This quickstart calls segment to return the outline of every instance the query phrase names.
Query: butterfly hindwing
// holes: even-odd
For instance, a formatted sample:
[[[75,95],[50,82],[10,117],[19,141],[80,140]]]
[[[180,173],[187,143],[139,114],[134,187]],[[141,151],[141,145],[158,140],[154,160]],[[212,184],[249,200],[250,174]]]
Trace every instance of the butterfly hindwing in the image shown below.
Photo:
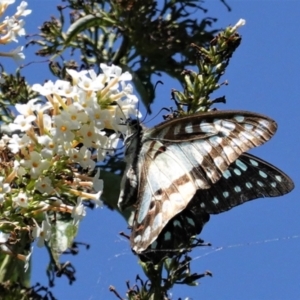
[[[255,156],[246,153],[242,155],[234,162],[230,166],[222,175],[219,181],[209,189],[205,190],[198,190],[196,193],[200,200],[199,204],[203,210],[210,214],[215,214],[223,212],[251,200],[266,197],[274,197],[283,195],[291,191],[294,187],[293,181],[283,172],[269,163]]]
[[[258,114],[239,111],[213,111],[175,119],[163,123],[151,129],[144,131],[142,135],[138,134],[134,137],[141,139],[138,150],[138,158],[135,171],[138,179],[137,194],[137,207],[131,240],[133,250],[139,253],[145,250],[158,236],[169,221],[186,207],[198,190],[206,190],[211,188],[234,161],[244,152],[269,140],[276,131],[277,125],[272,119]]]
[[[171,256],[179,251],[186,250],[186,245],[189,245],[190,238],[200,233],[206,222],[208,222],[210,214],[217,214],[254,199],[265,197],[274,197],[283,195],[291,191],[295,187],[292,181],[287,175],[277,168],[265,161],[252,155],[245,153],[229,166],[228,170],[223,173],[221,178],[209,189],[198,190],[184,210],[172,218],[163,229],[158,237],[148,248],[140,258],[144,260],[150,260],[155,263],[159,261],[167,255]]]

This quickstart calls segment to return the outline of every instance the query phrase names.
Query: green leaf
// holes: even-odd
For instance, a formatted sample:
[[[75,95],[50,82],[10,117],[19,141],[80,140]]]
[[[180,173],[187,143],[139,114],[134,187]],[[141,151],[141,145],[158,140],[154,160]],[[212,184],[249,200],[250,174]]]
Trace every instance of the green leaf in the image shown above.
[[[103,193],[101,198],[104,202],[107,205],[111,208],[118,211],[126,220],[127,222],[130,217],[132,213],[132,209],[128,209],[126,210],[121,212],[117,204],[118,204],[119,193],[120,193],[121,176],[114,173],[102,170],[101,171],[101,178],[103,179],[104,183],[104,188]]]
[[[85,30],[94,26],[97,26],[98,21],[99,23],[99,18],[98,18],[93,15],[88,15],[84,17],[79,19],[72,24],[69,28],[66,34],[65,46],[68,46],[71,41],[81,32]]]
[[[66,48],[72,40],[80,33],[92,27],[96,27],[111,26],[114,24],[113,20],[105,16],[101,17],[99,17],[90,14],[83,17],[74,22],[69,28],[66,34],[65,45]]]
[[[58,266],[59,264],[59,258],[61,254],[69,248],[72,244],[77,234],[78,229],[78,225],[79,224],[75,225],[74,224],[73,218],[57,220],[54,226],[52,226],[51,231],[51,238],[48,243],[49,248],[51,252],[52,256],[55,261]]]

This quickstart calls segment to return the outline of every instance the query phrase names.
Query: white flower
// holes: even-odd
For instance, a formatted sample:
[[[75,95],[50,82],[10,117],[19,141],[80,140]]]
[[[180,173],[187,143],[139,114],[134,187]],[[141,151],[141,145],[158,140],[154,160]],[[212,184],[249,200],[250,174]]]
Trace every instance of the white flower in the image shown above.
[[[37,119],[36,118],[34,115],[25,116],[23,115],[19,115],[15,118],[14,123],[10,123],[9,126],[12,131],[19,130],[20,130],[23,132],[28,131],[33,126],[32,123],[33,122]]]
[[[51,235],[51,225],[49,222],[47,214],[45,214],[45,220],[43,220],[41,227],[36,223],[36,227],[33,228],[33,230],[32,235],[34,239],[38,238],[37,245],[39,247],[43,247],[46,240],[47,241],[48,241]]]
[[[232,28],[232,29],[230,30],[235,31],[240,27],[244,26],[246,24],[246,20],[242,19],[240,19]]]
[[[32,89],[32,90],[37,92],[42,95],[45,96],[52,94],[54,91],[54,83],[50,80],[46,82],[45,82],[43,86],[40,84],[33,84]]]
[[[81,123],[85,123],[89,121],[88,115],[81,105],[77,102],[70,105],[66,108],[65,113],[68,114],[68,118],[70,118],[74,124],[74,128],[79,128]],[[64,114],[64,112],[62,112],[62,117]]]
[[[92,200],[94,201],[96,208],[103,206],[103,202],[100,199],[103,192],[103,190],[98,191],[95,195],[94,193],[93,198]]]
[[[19,135],[15,134],[13,134],[11,139],[9,141],[8,147],[11,151],[13,153],[18,153],[19,150],[25,147],[27,147],[31,145],[31,140],[27,135],[23,135],[20,139]]]
[[[104,83],[102,79],[103,78],[103,74],[101,74],[97,76],[94,70],[86,70],[78,72],[74,70],[70,69],[67,69],[67,71],[72,78],[73,80],[73,84],[77,84],[79,88],[85,91],[98,91],[103,89],[104,85]]]
[[[85,124],[80,128],[79,132],[82,137],[83,144],[87,147],[92,147],[97,140],[98,139],[98,135],[95,130],[96,129],[95,126],[94,127],[92,122],[89,126],[89,124]]]
[[[30,100],[25,104],[18,104],[18,102],[15,106],[16,110],[21,114],[25,116],[30,116],[34,114],[34,111],[39,111],[41,106],[41,104],[35,104],[39,99],[37,98],[35,98]]]
[[[87,70],[83,70],[79,72],[75,71],[77,70],[70,69],[66,69],[67,73],[71,76],[73,80],[73,84],[75,85],[78,84],[78,83],[80,79],[81,78],[87,74],[88,72]]]
[[[25,34],[25,29],[23,28],[25,24],[24,20],[18,20],[14,17],[10,18],[6,17],[4,22],[7,26],[7,30],[11,33],[11,40],[18,42],[16,35],[20,36],[24,36]],[[23,47],[17,47],[21,49],[22,52],[23,48]]]
[[[34,151],[33,150],[30,154],[28,159],[22,159],[20,162],[21,165],[25,168],[30,170],[30,174],[33,179],[35,179],[39,177],[43,171],[49,168],[50,166],[50,162],[46,160],[44,160],[42,156],[38,152]]]
[[[30,15],[29,14],[33,11],[28,9],[26,10],[27,5],[28,7],[28,3],[24,1],[23,0],[17,8],[17,11],[15,15],[15,17],[24,16]]]
[[[82,218],[86,215],[86,209],[82,203],[82,199],[83,198],[79,197],[77,199],[77,205],[73,208],[72,215],[73,218],[75,220],[73,221],[76,226]]]
[[[20,60],[24,60],[25,58],[25,56],[23,52],[22,52],[24,48],[23,46],[20,46],[10,51],[7,56],[11,56],[17,64]]]
[[[121,81],[131,81],[132,79],[132,75],[128,72],[127,71],[123,73],[122,74],[122,69],[119,67],[114,65],[110,66],[109,66],[105,64],[101,63],[100,66],[107,78],[118,78],[120,82]]]
[[[56,149],[57,148],[55,143],[52,138],[47,135],[43,135],[38,137],[38,141],[43,147],[42,151],[41,149],[41,154],[43,157],[44,158],[52,158]]]
[[[85,109],[89,119],[93,121],[93,125],[97,127],[99,129],[103,129],[104,127],[104,125],[103,125],[105,121],[104,118],[104,114],[105,110],[101,110],[100,106],[96,103],[90,103],[88,103],[93,105],[91,106],[90,106]]]
[[[108,154],[113,154],[115,151],[120,140],[120,138],[119,140],[120,135],[115,133],[115,134],[110,135],[108,138],[106,145],[106,149]]]
[[[78,123],[75,123],[65,114],[63,118],[61,115],[58,115],[53,118],[54,124],[56,128],[54,128],[50,131],[57,141],[58,140],[69,141],[69,142],[73,141],[74,137],[74,132],[73,134],[72,130],[78,129]]]
[[[107,152],[107,144],[108,138],[109,137],[105,136],[105,132],[101,131],[99,133],[96,145],[97,145],[97,159],[98,161],[102,161],[105,157]]]
[[[42,177],[44,178],[39,178],[37,182],[36,180],[35,186],[38,191],[43,194],[44,193],[51,194],[54,189],[52,185],[51,179],[48,177]]]
[[[97,168],[97,171],[93,178],[93,189],[97,192],[101,192],[102,194],[103,190],[103,181],[104,180],[100,179],[100,168]]]
[[[7,234],[0,231],[0,244],[2,244],[6,243],[10,235],[11,234]]]
[[[12,4],[16,1],[14,0],[2,0],[0,1],[1,13],[3,13],[3,9],[6,9],[8,5]]]
[[[5,199],[5,195],[11,191],[10,185],[7,183],[3,183],[3,182],[5,178],[1,176],[0,177],[0,205]]]
[[[33,253],[33,247],[32,247],[30,252],[29,253],[26,257],[25,260],[24,270],[26,273],[29,267],[30,262],[32,253]]]
[[[26,170],[22,167],[21,167],[19,162],[16,159],[14,162],[14,168],[13,168],[14,170],[18,175],[20,177],[24,176],[26,174]]]
[[[74,155],[76,149],[71,149],[70,154],[74,153],[73,154],[73,159],[80,164],[82,168],[86,169],[89,168],[94,169],[95,165],[95,163],[91,158],[91,152],[86,146],[82,146],[78,152],[76,152],[76,154],[77,156]]]
[[[17,206],[26,207],[28,206],[28,198],[26,194],[27,193],[19,192],[19,194],[15,197],[12,198],[13,201]]]
[[[43,126],[45,131],[50,131],[52,128],[52,118],[47,114],[43,114]]]
[[[60,80],[56,80],[56,81],[54,84],[54,88],[53,92],[61,96],[70,97],[72,97],[76,96],[77,92],[77,88],[76,86],[72,86],[70,82],[68,81]]]

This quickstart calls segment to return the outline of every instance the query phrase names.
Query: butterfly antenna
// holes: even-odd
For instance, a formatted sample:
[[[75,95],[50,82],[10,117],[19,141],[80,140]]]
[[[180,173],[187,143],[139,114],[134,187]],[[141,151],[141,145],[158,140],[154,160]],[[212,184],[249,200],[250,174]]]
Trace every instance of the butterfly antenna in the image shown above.
[[[162,111],[172,112],[172,109],[165,108],[161,108],[158,113],[149,120],[146,120],[148,121],[144,123],[148,123],[155,119]]]
[[[121,118],[121,121],[122,119],[125,123],[127,120],[127,118],[122,109],[120,105],[118,104],[120,103],[115,102],[117,106],[118,106],[120,110],[122,115],[123,115],[124,119]],[[119,124],[122,125],[124,124]]]
[[[144,119],[143,117],[142,123],[144,123],[144,122],[146,123],[145,121],[148,116],[149,112],[151,111],[150,109],[150,105],[147,105],[146,109],[146,113]],[[155,85],[154,87],[154,91],[155,91],[158,85],[159,84],[163,84],[163,82],[159,80],[158,80]],[[153,120],[153,119],[157,117],[158,115],[162,110],[160,110],[153,118],[147,121],[147,123]]]

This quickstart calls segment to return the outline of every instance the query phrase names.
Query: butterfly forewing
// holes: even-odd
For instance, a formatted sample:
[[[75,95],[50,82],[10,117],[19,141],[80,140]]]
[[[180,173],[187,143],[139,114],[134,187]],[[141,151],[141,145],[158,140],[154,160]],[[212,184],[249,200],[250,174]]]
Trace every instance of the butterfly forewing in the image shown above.
[[[133,250],[139,253],[145,250],[158,236],[169,221],[186,207],[198,190],[210,189],[222,176],[229,166],[244,152],[265,142],[272,137],[276,130],[276,124],[272,119],[258,114],[239,111],[225,111],[219,112],[213,111],[180,118],[165,122],[151,129],[147,130],[142,134],[136,171],[138,179],[137,209],[134,221],[131,241]]]
[[[141,141],[152,140],[158,140],[162,143],[177,155],[184,159],[183,163],[198,181],[196,183],[199,188],[204,188],[208,185],[205,178],[203,182],[202,171],[204,171],[208,181],[212,183],[216,182],[220,177],[222,172],[226,170],[230,164],[243,153],[254,147],[261,145],[272,137],[276,131],[277,127],[276,123],[271,119],[262,115],[247,112],[225,111],[218,112],[214,111],[171,120],[145,132]],[[198,171],[200,167],[202,170]]]
[[[260,114],[244,111],[212,111],[208,112],[195,114],[173,119],[162,123],[152,128],[145,131],[142,138],[142,142],[149,139],[164,141],[177,142],[205,139],[215,136],[225,137],[234,134],[233,138],[242,139],[242,141],[254,141],[256,136],[260,140],[267,141],[276,132],[277,126],[276,122],[268,117]],[[238,144],[242,144],[239,141]]]

